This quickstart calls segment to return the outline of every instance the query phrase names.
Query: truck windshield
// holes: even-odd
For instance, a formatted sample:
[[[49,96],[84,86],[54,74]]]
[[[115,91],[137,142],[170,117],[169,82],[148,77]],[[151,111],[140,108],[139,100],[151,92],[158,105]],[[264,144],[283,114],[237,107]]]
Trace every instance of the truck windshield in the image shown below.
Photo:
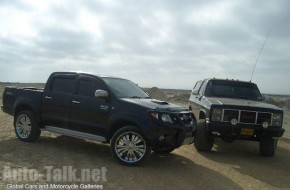
[[[243,99],[258,100],[262,100],[262,97],[258,88],[256,84],[247,82],[231,81],[217,80],[213,80],[208,82],[206,91],[205,92],[205,96],[210,97],[215,97],[232,98]]]
[[[124,79],[115,78],[103,77],[103,79],[108,86],[115,95],[119,98],[149,98],[149,96],[140,88],[137,85],[131,81]]]

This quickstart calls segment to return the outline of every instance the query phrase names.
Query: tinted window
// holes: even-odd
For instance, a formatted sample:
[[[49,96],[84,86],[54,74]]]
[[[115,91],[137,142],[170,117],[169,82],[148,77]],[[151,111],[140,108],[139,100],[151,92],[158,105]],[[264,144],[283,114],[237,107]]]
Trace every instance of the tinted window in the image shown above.
[[[104,77],[103,79],[108,86],[115,95],[120,98],[149,98],[149,96],[133,82],[128,80],[115,78]]]
[[[101,85],[96,81],[90,80],[80,79],[79,82],[77,94],[82,96],[93,97],[94,97],[95,93],[95,92],[97,89],[101,89]]]
[[[212,80],[214,81],[209,81],[207,87],[206,92],[206,96],[213,97],[238,98],[241,99],[246,99],[261,100],[261,95],[259,90],[256,84],[252,83],[235,81],[234,81]]]
[[[74,81],[76,81],[72,78],[59,78],[57,77],[53,79],[52,87],[52,91],[62,92],[69,93],[73,93]]]

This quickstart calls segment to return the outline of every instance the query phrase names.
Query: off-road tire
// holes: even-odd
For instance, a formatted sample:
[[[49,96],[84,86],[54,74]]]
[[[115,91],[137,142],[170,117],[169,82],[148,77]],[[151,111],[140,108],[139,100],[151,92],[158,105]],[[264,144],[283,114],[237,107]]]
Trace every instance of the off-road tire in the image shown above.
[[[214,137],[212,136],[211,135],[209,131],[207,130],[206,125],[205,119],[202,119],[198,121],[197,124],[196,132],[194,140],[194,145],[196,149],[196,150],[201,151],[210,151],[212,149],[214,141]]]
[[[271,137],[262,137],[260,140],[260,144],[259,149],[260,153],[262,156],[273,157],[275,154],[277,147],[278,139]]]

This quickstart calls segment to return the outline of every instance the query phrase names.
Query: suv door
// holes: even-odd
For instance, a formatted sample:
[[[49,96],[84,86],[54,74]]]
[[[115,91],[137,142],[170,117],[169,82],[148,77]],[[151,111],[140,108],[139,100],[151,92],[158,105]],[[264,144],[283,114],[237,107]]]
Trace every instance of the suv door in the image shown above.
[[[191,93],[190,100],[191,101],[195,103],[195,104],[199,104],[200,90],[203,83],[203,81],[200,81],[196,82],[196,83]]]
[[[42,118],[44,122],[45,125],[55,126],[57,127],[68,128],[68,123],[71,107],[72,101],[72,97],[76,82],[76,74],[60,74],[58,75],[54,75],[51,81],[48,81],[49,86],[46,86],[46,87],[44,91],[42,102]]]
[[[107,99],[101,98],[95,98],[95,90],[107,90],[106,85],[101,80],[94,78],[86,76],[81,75],[79,78],[77,87],[75,95],[73,95],[72,113],[70,119],[70,125],[73,130],[75,130],[87,133],[99,135],[103,136],[105,133],[105,127],[107,124],[108,118],[108,114],[110,107]]]

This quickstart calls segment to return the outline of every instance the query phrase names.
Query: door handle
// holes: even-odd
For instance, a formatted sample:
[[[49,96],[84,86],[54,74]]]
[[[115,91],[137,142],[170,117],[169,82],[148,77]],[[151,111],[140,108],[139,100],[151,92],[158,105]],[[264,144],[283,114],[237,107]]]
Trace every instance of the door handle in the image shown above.
[[[45,96],[45,99],[52,99],[52,97],[50,96]]]
[[[72,103],[76,104],[80,104],[80,102],[78,101],[73,100]]]

